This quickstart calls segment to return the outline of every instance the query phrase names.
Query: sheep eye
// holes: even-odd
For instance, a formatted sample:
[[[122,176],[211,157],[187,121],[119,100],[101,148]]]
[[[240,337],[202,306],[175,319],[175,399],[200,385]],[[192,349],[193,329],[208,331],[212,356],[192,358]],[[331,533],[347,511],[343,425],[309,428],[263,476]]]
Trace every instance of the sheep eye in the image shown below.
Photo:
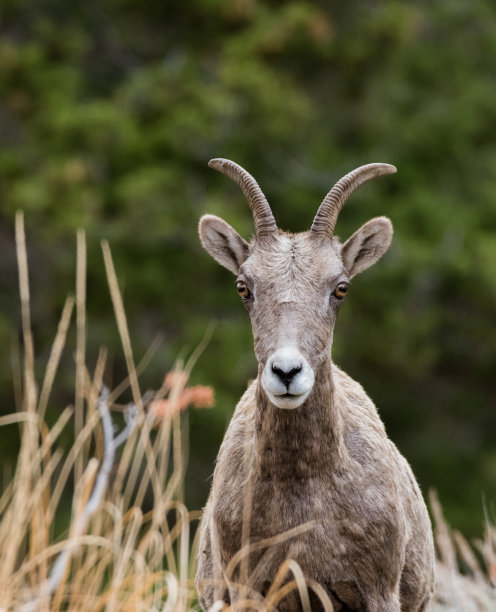
[[[243,300],[246,300],[250,297],[251,293],[250,291],[246,285],[243,281],[238,281],[236,287],[237,285],[237,290],[239,294]]]
[[[339,283],[335,289],[333,293],[334,296],[340,300],[344,298],[348,290],[348,285],[345,283]]]

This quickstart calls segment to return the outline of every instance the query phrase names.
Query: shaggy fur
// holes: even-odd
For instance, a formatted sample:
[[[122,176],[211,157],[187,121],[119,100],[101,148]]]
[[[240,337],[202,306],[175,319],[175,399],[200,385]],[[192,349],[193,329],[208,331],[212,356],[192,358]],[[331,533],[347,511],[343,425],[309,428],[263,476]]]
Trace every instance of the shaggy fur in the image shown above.
[[[383,217],[369,221],[342,246],[337,239],[307,232],[295,235],[279,232],[272,235],[255,237],[249,245],[224,221],[208,214],[200,221],[200,236],[205,249],[249,288],[250,295],[244,302],[251,319],[259,374],[239,401],[219,452],[211,492],[202,517],[197,582],[201,605],[207,611],[217,599],[231,603],[246,595],[237,583],[243,580],[239,562],[227,571],[231,560],[247,541],[252,544],[305,524],[305,530],[272,546],[256,549],[247,556],[249,595],[264,597],[281,563],[290,558],[299,564],[306,578],[320,582],[336,609],[370,612],[425,611],[434,589],[434,553],[431,527],[426,507],[409,465],[389,439],[375,407],[361,386],[334,365],[330,356],[334,325],[342,299],[336,296],[336,287],[374,263],[388,248],[393,233],[389,220]],[[296,347],[316,377],[312,389],[302,404],[292,409],[277,408],[269,399],[260,379],[272,356],[281,346]],[[278,611],[297,611],[302,605],[295,591],[280,601]],[[311,598],[313,611],[321,608],[316,598]],[[243,526],[243,519],[249,516],[249,525]]]

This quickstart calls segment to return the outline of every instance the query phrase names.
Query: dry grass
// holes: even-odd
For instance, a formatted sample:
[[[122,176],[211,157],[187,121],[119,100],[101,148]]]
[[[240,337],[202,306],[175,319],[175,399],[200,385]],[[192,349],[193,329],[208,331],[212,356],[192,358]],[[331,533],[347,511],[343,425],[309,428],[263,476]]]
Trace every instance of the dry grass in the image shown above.
[[[195,546],[191,541],[191,527],[200,515],[188,511],[182,502],[185,464],[180,414],[186,403],[198,403],[198,388],[187,388],[188,372],[193,363],[186,364],[183,375],[169,376],[158,392],[143,398],[139,386],[138,374],[145,364],[135,365],[124,310],[108,245],[102,245],[114,309],[128,369],[128,379],[110,394],[102,384],[105,368],[105,351],[101,351],[95,371],[90,374],[85,367],[85,284],[86,252],[84,234],[78,233],[76,299],[69,297],[64,307],[42,381],[36,381],[34,366],[35,349],[31,332],[28,269],[22,216],[18,214],[16,226],[24,348],[16,389],[17,412],[0,418],[1,427],[19,427],[21,443],[15,472],[6,482],[0,500],[0,608],[4,610],[171,610],[191,610],[197,595],[193,585]],[[54,425],[47,427],[45,415],[75,306],[76,310],[75,402],[63,410]],[[56,535],[56,522],[64,512],[63,499],[72,491],[71,524],[65,536]],[[119,396],[130,385],[134,403],[123,412],[111,414],[111,409]],[[75,427],[74,445],[66,454],[58,448],[58,440],[65,430]],[[147,408],[155,402],[159,407],[168,402],[167,416],[156,415]],[[211,396],[203,390],[203,403],[211,401]]]
[[[14,368],[17,412],[0,418],[0,427],[18,427],[21,443],[16,467],[12,477],[5,477],[0,503],[0,610],[125,611],[153,610],[182,611],[198,609],[193,581],[196,563],[196,544],[190,536],[200,513],[188,511],[184,504],[185,442],[180,413],[189,405],[212,405],[212,396],[209,388],[187,387],[189,372],[198,353],[183,367],[167,377],[158,393],[141,395],[139,376],[149,357],[135,364],[124,308],[108,244],[102,246],[110,291],[128,370],[128,378],[110,393],[102,384],[106,365],[106,353],[102,349],[93,373],[85,367],[86,312],[86,246],[83,232],[78,233],[76,295],[66,301],[42,380],[35,380],[35,349],[31,332],[28,268],[22,215],[17,216],[16,229],[23,331],[23,362]],[[494,553],[496,531],[487,518],[484,539],[472,546],[458,533],[448,528],[435,495],[430,502],[436,521],[436,538],[439,552],[437,594],[431,610],[485,611],[496,610],[496,558]],[[308,588],[315,591],[328,611],[333,609],[320,586],[305,579],[297,563],[288,560],[281,568],[264,602],[257,601],[246,586],[245,599],[230,609],[275,610],[278,602],[291,590],[297,590],[304,610],[310,610]],[[75,403],[63,409],[51,428],[44,421],[67,336],[76,310]],[[70,525],[62,536],[56,531],[68,494],[72,495]],[[121,393],[130,387],[134,402],[119,412],[112,411]],[[67,428],[74,432],[74,444],[67,453],[60,450],[59,440]],[[232,562],[241,565],[254,546],[268,547],[275,542],[259,542],[242,550]],[[213,609],[224,609],[220,601]],[[289,533],[275,538],[292,537]]]
[[[442,509],[436,494],[431,491],[430,498],[430,506],[435,520],[435,537],[438,553],[436,573],[436,597],[430,609],[433,611],[450,610],[462,612],[496,611],[496,557],[494,551],[496,543],[496,528],[491,524],[486,512],[486,522],[484,538],[475,542],[471,545],[460,532],[451,529],[443,517]]]

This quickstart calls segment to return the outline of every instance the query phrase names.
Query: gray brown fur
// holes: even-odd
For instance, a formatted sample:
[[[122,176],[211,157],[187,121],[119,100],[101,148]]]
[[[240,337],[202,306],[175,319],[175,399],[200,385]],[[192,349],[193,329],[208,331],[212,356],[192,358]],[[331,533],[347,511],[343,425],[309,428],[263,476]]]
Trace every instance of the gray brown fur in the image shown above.
[[[342,246],[336,238],[309,232],[298,234],[278,233],[257,236],[248,244],[225,222],[209,214],[201,219],[200,234],[203,245],[214,258],[244,281],[253,295],[244,303],[251,317],[259,373],[238,403],[219,452],[210,495],[202,517],[197,582],[201,606],[207,611],[217,599],[232,603],[241,596],[235,581],[240,579],[239,564],[231,576],[225,575],[229,562],[242,546],[243,508],[247,494],[251,492],[249,542],[254,543],[311,521],[307,530],[270,548],[249,554],[250,587],[263,598],[281,563],[290,557],[300,565],[305,576],[322,584],[336,610],[357,610],[369,612],[425,611],[434,589],[434,552],[431,525],[423,499],[408,463],[389,439],[374,405],[362,388],[333,363],[330,356],[335,319],[342,301],[332,294],[339,283],[347,282],[382,256],[392,239],[392,226],[384,216],[367,222]],[[267,364],[281,345],[296,347],[313,372],[314,383],[302,404],[288,410],[274,405],[261,382]],[[280,600],[278,611],[301,610],[300,598],[294,593]],[[312,609],[320,608],[312,598]]]

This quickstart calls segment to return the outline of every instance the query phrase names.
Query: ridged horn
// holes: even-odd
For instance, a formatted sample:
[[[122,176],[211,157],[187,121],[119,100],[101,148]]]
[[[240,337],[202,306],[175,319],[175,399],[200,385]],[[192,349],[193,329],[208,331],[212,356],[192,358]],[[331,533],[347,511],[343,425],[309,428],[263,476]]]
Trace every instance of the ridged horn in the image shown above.
[[[310,231],[315,234],[327,235],[332,239],[338,216],[345,203],[354,191],[364,183],[371,179],[376,177],[390,174],[394,174],[397,170],[395,166],[383,163],[375,163],[362,166],[352,171],[339,180],[333,187],[325,197],[320,206],[315,217]]]
[[[221,158],[216,158],[209,161],[208,166],[213,168],[224,174],[236,182],[243,192],[253,213],[256,235],[258,236],[271,234],[277,232],[277,225],[274,218],[267,200],[261,189],[255,179],[245,170],[237,164],[229,160]]]

